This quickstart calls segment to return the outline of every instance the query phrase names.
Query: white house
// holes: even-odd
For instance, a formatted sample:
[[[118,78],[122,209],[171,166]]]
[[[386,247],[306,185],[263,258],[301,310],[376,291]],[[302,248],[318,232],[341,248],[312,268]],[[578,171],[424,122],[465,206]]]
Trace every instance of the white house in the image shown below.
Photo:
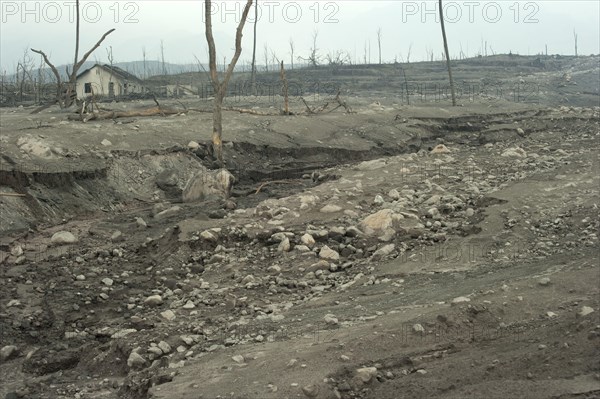
[[[96,64],[92,67],[80,73],[77,77],[76,86],[77,98],[84,98],[92,95],[111,98],[122,96],[134,93],[140,93],[144,92],[143,82],[134,75],[118,67],[107,65]]]

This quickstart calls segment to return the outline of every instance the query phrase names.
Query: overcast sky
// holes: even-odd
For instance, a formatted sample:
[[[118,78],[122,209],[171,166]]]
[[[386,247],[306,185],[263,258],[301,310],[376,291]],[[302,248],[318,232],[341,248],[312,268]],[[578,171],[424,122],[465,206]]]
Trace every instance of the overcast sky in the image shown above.
[[[443,50],[436,1],[379,1],[353,0],[331,1],[302,0],[296,1],[273,1],[259,0],[261,11],[258,22],[257,56],[260,64],[264,64],[264,46],[288,63],[290,59],[290,37],[295,42],[295,56],[306,56],[312,44],[312,33],[318,29],[317,47],[322,55],[339,50],[346,51],[355,62],[363,62],[365,45],[370,48],[370,62],[378,62],[377,31],[381,27],[383,61],[405,60],[412,44],[410,61],[424,60],[430,50],[439,59]],[[473,56],[482,51],[482,43],[487,42],[488,52],[530,54],[543,53],[547,44],[549,53],[574,54],[573,29],[577,31],[579,54],[600,54],[600,1],[561,1],[444,1],[447,33],[452,57],[459,56],[461,49],[465,55]],[[142,60],[142,48],[146,47],[147,59],[159,60],[161,39],[163,43],[166,61],[176,63],[193,63],[195,55],[204,62],[207,57],[204,30],[204,1],[122,1],[110,0],[90,1],[82,0],[81,54],[89,49],[106,30],[117,28],[90,59],[107,62],[107,47],[112,46],[114,62]],[[74,46],[74,0],[44,1],[14,1],[0,0],[1,9],[0,42],[1,68],[11,73],[26,48],[44,49],[56,65],[72,62]],[[220,63],[225,55],[229,60],[233,54],[235,30],[244,3],[234,1],[214,1],[213,23]],[[252,54],[252,24],[255,11],[251,11],[250,18],[244,30],[243,51],[240,62],[249,62]]]

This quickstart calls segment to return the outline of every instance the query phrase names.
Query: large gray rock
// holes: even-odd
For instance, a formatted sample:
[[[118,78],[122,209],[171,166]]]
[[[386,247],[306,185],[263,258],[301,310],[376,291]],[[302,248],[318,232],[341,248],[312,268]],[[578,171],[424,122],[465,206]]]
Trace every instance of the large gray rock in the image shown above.
[[[77,237],[73,234],[67,231],[59,231],[53,235],[51,239],[51,243],[55,245],[70,244],[77,243],[78,241]]]
[[[182,194],[183,200],[185,202],[192,202],[202,200],[223,198],[225,199],[229,197],[235,180],[234,176],[228,171],[224,169],[221,169],[217,171],[211,171],[204,169],[195,174],[188,182],[185,187]]]

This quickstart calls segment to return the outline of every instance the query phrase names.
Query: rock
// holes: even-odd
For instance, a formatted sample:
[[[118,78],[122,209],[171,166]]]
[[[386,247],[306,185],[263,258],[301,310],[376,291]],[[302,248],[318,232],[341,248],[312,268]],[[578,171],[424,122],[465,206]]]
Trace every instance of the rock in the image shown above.
[[[430,154],[446,154],[451,152],[446,146],[442,144],[439,144],[433,148],[430,152]]]
[[[206,230],[200,233],[200,237],[205,240],[211,242],[217,242],[218,240],[218,238],[216,234],[210,231]]]
[[[374,199],[373,204],[378,205],[382,205],[386,202],[385,201],[381,195],[376,195]]]
[[[183,202],[191,202],[210,199],[226,199],[230,197],[232,188],[236,178],[228,171],[224,169],[216,171],[210,171],[203,168],[193,176],[187,183],[182,193]]]
[[[73,244],[78,242],[78,241],[77,237],[73,234],[67,231],[59,231],[54,234],[51,238],[51,243],[56,245],[69,244]]]
[[[362,382],[366,384],[370,382],[376,375],[377,373],[377,368],[373,367],[363,367],[365,368],[360,368],[356,370],[356,377]]]
[[[469,302],[470,302],[470,298],[464,296],[460,296],[455,298],[451,301],[452,306],[453,305],[458,304]]]
[[[112,286],[113,284],[113,280],[109,278],[104,278],[103,280],[102,278],[102,283],[107,286]]]
[[[323,246],[319,252],[319,257],[323,259],[330,260],[334,261],[339,260],[340,256],[338,252],[334,250],[333,250],[326,245],[324,246]]]
[[[388,193],[388,197],[393,200],[399,200],[400,198],[400,194],[397,189],[391,189]]]
[[[468,208],[465,212],[465,214],[467,217],[471,217],[473,216],[475,212],[472,208]]]
[[[17,346],[12,345],[8,345],[3,347],[0,349],[0,361],[4,362],[12,359],[18,356],[19,352]]]
[[[23,250],[21,246],[19,245],[18,245],[14,247],[10,250],[12,256],[18,257],[23,255]]]
[[[378,159],[367,161],[363,161],[355,167],[359,170],[364,171],[370,171],[380,169],[386,166],[387,162],[386,163],[386,159],[380,158],[382,159]]]
[[[583,306],[577,313],[577,317],[584,317],[594,312],[594,309],[588,306]]]
[[[118,231],[113,232],[113,233],[110,238],[112,242],[119,242],[124,241],[124,237],[122,233],[123,232],[116,230]]]
[[[148,227],[146,222],[143,218],[139,217],[136,217],[136,224],[140,227],[144,228]]]
[[[156,219],[162,219],[177,214],[181,209],[181,207],[177,206],[173,206],[154,215],[155,220]]]
[[[412,328],[413,332],[417,333],[418,334],[424,334],[425,332],[425,331],[424,327],[420,324],[414,324]]]
[[[171,352],[172,350],[171,346],[166,342],[164,341],[160,341],[157,345],[165,355]]]
[[[328,314],[324,316],[324,320],[326,324],[331,325],[338,325],[338,319],[332,314]]]
[[[105,139],[104,138],[101,142],[102,145],[105,146],[111,146],[112,144],[109,140]]]
[[[316,243],[312,235],[311,235],[307,233],[303,235],[300,240],[301,240],[302,244],[306,245],[307,247],[312,248],[315,244]]]
[[[173,321],[176,317],[175,313],[171,310],[169,309],[165,311],[160,313],[160,314],[165,320],[169,321]]]
[[[522,149],[518,147],[514,147],[516,148],[510,148],[504,151],[501,155],[502,157],[519,158],[523,158],[527,157],[527,153]]]
[[[146,363],[146,360],[140,355],[135,351],[132,351],[129,356],[127,362],[128,367],[135,369],[139,369],[143,367]]]
[[[182,308],[187,310],[194,309],[196,306],[193,301],[189,300],[182,306]]]
[[[286,236],[280,243],[278,246],[278,252],[289,252],[291,248],[290,242],[288,238]]]
[[[320,261],[309,266],[306,270],[307,273],[313,273],[319,270],[328,270],[330,266],[329,262],[325,260],[320,260]]]
[[[551,282],[550,278],[546,277],[544,277],[538,281],[538,284],[541,286],[548,286]]]
[[[161,304],[162,304],[163,301],[161,296],[159,295],[153,295],[148,297],[144,300],[144,304],[148,306],[157,306]]]
[[[358,237],[364,234],[363,233],[363,232],[356,227],[355,226],[351,226],[346,229],[345,234],[348,237],[355,238],[353,237]]]
[[[382,247],[376,251],[375,252],[372,257],[373,260],[383,259],[382,258],[391,254],[395,248],[395,244],[387,244]]]
[[[368,235],[380,234],[388,230],[393,230],[394,222],[401,220],[404,216],[395,214],[392,210],[388,209],[383,209],[379,211],[366,217],[360,224],[360,226],[363,232]]]
[[[310,385],[309,385],[302,387],[302,391],[306,397],[311,398],[315,398],[318,396],[319,392],[319,386],[314,384]]]
[[[239,364],[243,364],[245,362],[245,358],[241,355],[236,355],[232,357],[232,359],[233,361]]]
[[[199,148],[201,146],[195,141],[190,141],[188,144],[188,149],[193,150],[195,150]]]
[[[342,211],[344,209],[339,206],[331,204],[327,204],[329,205],[326,205],[322,208],[320,210],[321,213],[334,213]]]
[[[82,275],[77,275],[76,278],[77,281],[85,281],[86,278],[85,275],[84,275],[80,274]]]

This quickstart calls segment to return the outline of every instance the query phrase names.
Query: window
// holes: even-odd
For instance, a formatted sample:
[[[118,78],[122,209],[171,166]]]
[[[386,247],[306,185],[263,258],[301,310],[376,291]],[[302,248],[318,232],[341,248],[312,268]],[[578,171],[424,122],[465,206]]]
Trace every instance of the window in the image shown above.
[[[91,83],[85,83],[84,88],[85,94],[91,94],[92,92],[92,87]]]

